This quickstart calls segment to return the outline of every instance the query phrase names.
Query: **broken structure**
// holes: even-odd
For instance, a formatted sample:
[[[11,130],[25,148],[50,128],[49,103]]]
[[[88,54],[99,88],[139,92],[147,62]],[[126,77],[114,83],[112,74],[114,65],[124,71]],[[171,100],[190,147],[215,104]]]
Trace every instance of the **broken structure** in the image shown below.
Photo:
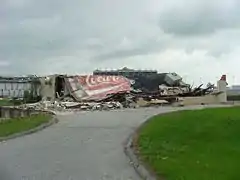
[[[132,71],[128,75],[132,77],[131,79],[116,74],[111,76],[111,72],[107,72],[108,76],[98,70],[98,73],[94,73],[94,75],[77,75],[73,76],[63,75],[52,75],[40,78],[41,85],[40,92],[42,98],[42,102],[47,102],[41,106],[45,107],[52,107],[68,109],[70,108],[91,110],[104,109],[112,109],[124,107],[130,107],[154,105],[173,104],[187,105],[194,104],[207,104],[226,103],[226,81],[223,77],[218,82],[217,90],[212,84],[208,84],[206,88],[202,88],[202,85],[195,88],[190,87],[189,85],[183,82],[181,77],[175,73],[166,73],[158,74],[153,71],[145,71],[141,73],[139,72]]]
[[[124,69],[114,70],[97,70],[93,71],[93,75],[108,75],[106,76],[113,75],[117,75],[123,76],[133,81],[132,87],[135,89],[138,89],[142,91],[147,92],[158,91],[159,89],[159,85],[163,84],[167,86],[175,87],[184,86],[190,86],[183,82],[181,77],[176,73],[159,73],[155,70],[138,70],[130,69],[126,67],[122,68]]]
[[[74,76],[60,75],[51,75],[53,76],[44,77],[40,79],[42,86],[41,91],[41,95],[43,100],[54,101],[57,99],[61,99],[62,100],[67,97],[72,97],[76,101],[96,101],[103,100],[107,98],[112,94],[116,94],[120,92],[130,92],[131,86],[130,80],[124,77],[120,76],[109,76],[87,75],[82,76],[78,75]]]

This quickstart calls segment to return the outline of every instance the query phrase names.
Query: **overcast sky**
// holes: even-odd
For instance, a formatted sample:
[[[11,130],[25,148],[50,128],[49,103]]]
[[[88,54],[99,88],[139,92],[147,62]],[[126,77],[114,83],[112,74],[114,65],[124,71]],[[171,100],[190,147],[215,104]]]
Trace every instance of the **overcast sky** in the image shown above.
[[[125,66],[138,69],[156,69],[162,72],[177,72],[188,82],[198,84],[202,81],[206,83],[210,81],[214,83],[223,74],[227,74],[229,84],[240,83],[240,19],[240,0],[131,0],[124,0],[118,1],[106,0],[0,0],[0,70],[1,74],[17,75],[22,74],[40,74],[65,73],[83,74],[92,72],[95,68],[104,69],[117,69]]]

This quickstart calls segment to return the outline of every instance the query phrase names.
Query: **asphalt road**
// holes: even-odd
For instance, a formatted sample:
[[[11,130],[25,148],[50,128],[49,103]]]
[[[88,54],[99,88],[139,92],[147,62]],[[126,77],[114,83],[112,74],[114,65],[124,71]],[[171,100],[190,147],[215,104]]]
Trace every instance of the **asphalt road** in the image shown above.
[[[115,111],[101,112],[84,112],[72,114],[65,114],[59,115],[59,123],[47,128],[40,132],[0,143],[0,180],[136,180],[140,179],[130,164],[128,159],[125,155],[123,149],[123,143],[132,132],[143,122],[148,118],[153,115],[178,109],[180,108],[160,107],[162,108],[135,109],[131,109]]]

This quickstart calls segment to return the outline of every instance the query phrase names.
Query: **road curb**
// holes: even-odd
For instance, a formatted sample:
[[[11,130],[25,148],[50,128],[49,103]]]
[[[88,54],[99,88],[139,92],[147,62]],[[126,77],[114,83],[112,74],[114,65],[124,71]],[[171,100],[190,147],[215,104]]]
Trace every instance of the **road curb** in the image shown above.
[[[133,140],[134,136],[137,131],[136,129],[130,136],[129,136],[124,144],[124,151],[127,157],[130,159],[130,163],[133,167],[137,173],[141,178],[141,179],[146,180],[157,180],[157,178],[148,171],[143,165],[138,158],[134,151],[133,146]]]
[[[32,129],[18,133],[16,133],[6,137],[0,137],[0,142],[5,141],[12,139],[13,139],[27,135],[34,133],[35,133],[44,129],[52,125],[57,123],[58,121],[57,117],[54,114],[53,116],[50,121],[49,121],[46,123],[44,123]]]
[[[138,136],[138,133],[143,126],[147,123],[148,123],[151,118],[158,115],[162,115],[174,112],[180,110],[173,110],[165,112],[158,114],[156,114],[147,119],[142,123],[133,131],[124,143],[124,151],[126,155],[129,159],[130,160],[130,164],[132,165],[136,172],[140,177],[141,179],[146,180],[157,180],[157,178],[155,174],[150,172],[139,159],[139,158],[135,152],[134,146],[133,142],[134,138]]]

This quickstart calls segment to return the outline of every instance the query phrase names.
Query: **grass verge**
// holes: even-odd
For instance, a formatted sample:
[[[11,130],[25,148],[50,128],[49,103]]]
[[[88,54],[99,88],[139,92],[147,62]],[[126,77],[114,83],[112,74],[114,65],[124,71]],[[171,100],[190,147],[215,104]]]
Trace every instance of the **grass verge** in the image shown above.
[[[34,128],[44,123],[46,123],[51,120],[51,116],[50,115],[40,114],[38,115],[34,115],[30,117],[22,118],[15,118],[8,121],[6,121],[0,122],[0,137],[6,137],[13,134],[23,132]]]
[[[0,99],[0,106],[13,106],[14,105],[13,102],[9,101],[11,100],[5,99]]]
[[[135,149],[141,160],[148,167],[159,177],[163,177],[167,180],[236,180],[240,178],[240,170],[239,172],[240,160],[240,107],[232,107],[230,108],[215,108],[199,110],[189,110],[170,113],[153,117],[153,118],[140,128],[135,141]]]

